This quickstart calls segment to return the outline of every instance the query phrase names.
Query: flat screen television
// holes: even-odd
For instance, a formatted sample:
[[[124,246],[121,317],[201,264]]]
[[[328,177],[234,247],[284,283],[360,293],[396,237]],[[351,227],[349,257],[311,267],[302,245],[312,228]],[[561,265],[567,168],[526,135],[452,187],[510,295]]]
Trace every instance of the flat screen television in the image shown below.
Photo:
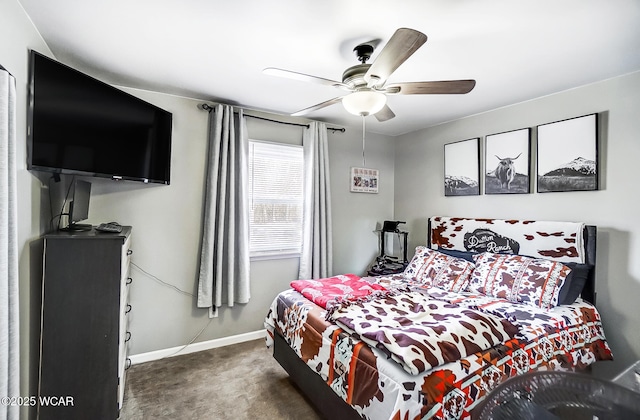
[[[138,181],[149,183],[170,184],[172,114],[167,111],[32,50],[30,54],[30,70],[27,165],[30,170]]]

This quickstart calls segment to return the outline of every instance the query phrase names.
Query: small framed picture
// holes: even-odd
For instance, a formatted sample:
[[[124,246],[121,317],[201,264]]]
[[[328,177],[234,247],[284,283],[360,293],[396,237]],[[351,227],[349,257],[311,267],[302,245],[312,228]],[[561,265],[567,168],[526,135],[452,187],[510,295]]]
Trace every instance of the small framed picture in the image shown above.
[[[377,169],[365,168],[351,167],[350,192],[374,193],[378,193],[379,176],[379,172]]]
[[[466,140],[447,144],[444,145],[444,184],[445,196],[455,196],[480,195],[479,178],[479,138],[474,138]]]
[[[530,192],[530,128],[515,130],[486,136],[485,151],[485,194],[521,194]]]
[[[589,191],[598,189],[597,128],[597,113],[584,116],[537,126],[537,192]]]

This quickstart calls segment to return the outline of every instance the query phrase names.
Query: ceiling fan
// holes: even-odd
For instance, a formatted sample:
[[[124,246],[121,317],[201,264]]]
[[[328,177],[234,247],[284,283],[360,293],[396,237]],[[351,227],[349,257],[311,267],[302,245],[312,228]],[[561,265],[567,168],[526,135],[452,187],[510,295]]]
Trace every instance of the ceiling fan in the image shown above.
[[[384,122],[396,116],[386,103],[387,95],[444,94],[465,94],[471,91],[475,86],[476,80],[463,80],[386,83],[392,73],[426,42],[427,36],[416,30],[399,27],[383,48],[372,64],[367,64],[378,42],[367,42],[357,45],[354,49],[360,64],[347,68],[343,73],[341,82],[324,78],[272,67],[263,69],[263,73],[270,75],[331,86],[344,90],[348,93],[290,114],[294,116],[304,115],[342,101],[346,110],[355,115],[365,116],[374,114],[378,121]]]

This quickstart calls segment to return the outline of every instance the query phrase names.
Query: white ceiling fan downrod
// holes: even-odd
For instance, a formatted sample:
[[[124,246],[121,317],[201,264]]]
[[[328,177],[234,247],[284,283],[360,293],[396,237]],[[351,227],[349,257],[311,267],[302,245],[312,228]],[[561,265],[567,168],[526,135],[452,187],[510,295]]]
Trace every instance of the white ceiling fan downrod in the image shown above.
[[[363,167],[366,167],[365,150],[365,117],[366,117],[363,113],[362,118],[362,153]]]

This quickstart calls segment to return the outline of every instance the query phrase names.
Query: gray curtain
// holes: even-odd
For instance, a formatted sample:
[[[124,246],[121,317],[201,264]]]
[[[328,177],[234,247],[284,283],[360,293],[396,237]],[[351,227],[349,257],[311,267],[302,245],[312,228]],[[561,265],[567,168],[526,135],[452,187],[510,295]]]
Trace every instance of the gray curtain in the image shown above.
[[[18,272],[17,215],[17,200],[16,191],[17,187],[15,158],[16,140],[16,86],[15,79],[0,65],[0,373],[0,397],[20,396],[19,377],[19,336]],[[19,419],[19,409],[17,405],[10,406],[3,404],[0,408],[0,419]]]
[[[208,155],[206,173],[204,218],[198,292],[198,307],[209,308],[211,316],[217,316],[219,308],[225,303],[229,306],[239,303],[247,303],[250,297],[249,268],[249,220],[248,197],[248,137],[245,118],[242,111],[227,105],[216,105],[209,115]]]
[[[308,128],[303,132],[303,142],[305,173],[304,188],[305,199],[303,219],[303,240],[299,271],[299,279],[314,279],[327,277],[332,275],[332,239],[331,206],[328,143],[326,124],[319,122],[311,122]]]

